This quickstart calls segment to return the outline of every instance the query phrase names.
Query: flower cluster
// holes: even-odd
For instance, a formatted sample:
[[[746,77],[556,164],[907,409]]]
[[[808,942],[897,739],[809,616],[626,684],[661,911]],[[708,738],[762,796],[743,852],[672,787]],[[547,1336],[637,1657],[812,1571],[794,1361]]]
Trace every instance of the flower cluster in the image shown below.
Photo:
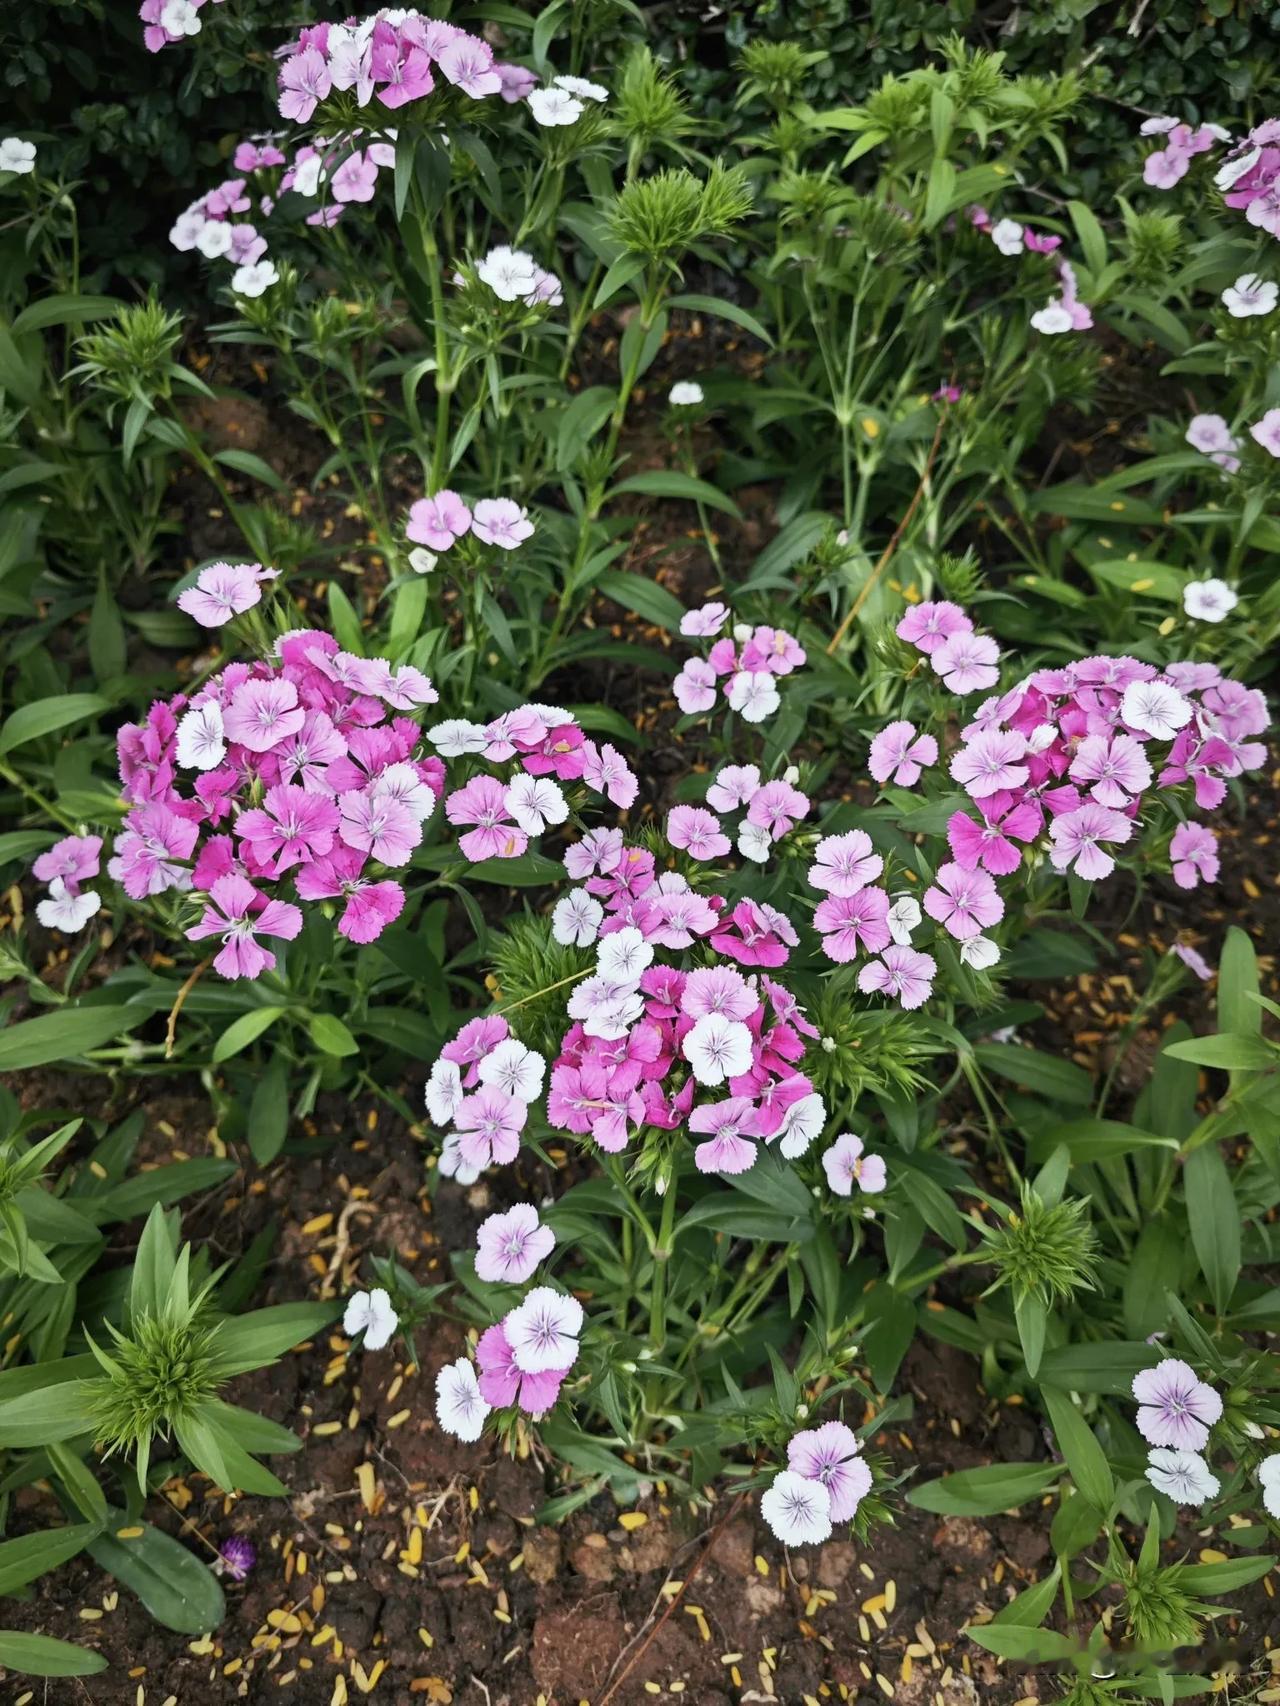
[[[563,290],[558,277],[540,266],[528,252],[500,244],[489,251],[475,267],[476,276],[501,302],[519,302],[530,307],[541,305],[558,306],[563,302]]]
[[[797,1432],[788,1443],[788,1467],[779,1473],[760,1499],[760,1510],[776,1537],[786,1545],[814,1544],[829,1539],[834,1525],[850,1521],[874,1483],[871,1470],[860,1452],[860,1443],[853,1431],[843,1422],[831,1421],[817,1428]]]
[[[1060,291],[1042,308],[1032,313],[1029,324],[1043,334],[1052,335],[1092,328],[1093,320],[1090,308],[1079,300],[1076,273],[1066,257],[1060,257],[1055,261]],[[1057,235],[1039,232],[1009,217],[994,222],[985,208],[977,204],[969,209],[969,218],[975,229],[988,235],[1001,254],[1011,258],[1027,252],[1046,256],[1053,255],[1061,247],[1062,238]]]
[[[454,491],[447,489],[417,501],[411,506],[406,526],[407,539],[422,549],[410,553],[411,566],[419,573],[431,572],[443,554],[469,534],[484,544],[502,551],[513,551],[533,535],[535,528],[526,511],[512,499],[500,498],[483,499],[470,505]]]
[[[1223,1414],[1222,1398],[1212,1387],[1199,1380],[1191,1366],[1177,1359],[1164,1359],[1153,1368],[1141,1371],[1133,1380],[1132,1393],[1140,1407],[1136,1418],[1138,1430],[1153,1448],[1149,1451],[1146,1477],[1151,1484],[1178,1504],[1201,1505],[1218,1493],[1221,1485],[1202,1455],[1211,1427]]]
[[[148,51],[155,52],[200,33],[204,23],[199,14],[207,0],[142,0],[139,10],[139,17],[144,27],[143,32],[144,43]]]
[[[37,880],[48,885],[48,895],[36,904],[37,917],[43,925],[70,934],[79,932],[100,909],[101,897],[98,892],[83,886],[99,874],[102,837],[95,835],[73,835],[63,838],[34,861],[31,872]]]
[[[436,87],[437,76],[472,101],[498,96],[514,102],[527,96],[537,80],[519,67],[497,63],[487,42],[443,20],[433,19],[413,9],[385,8],[374,14],[342,23],[324,23],[303,29],[285,53],[278,75],[280,114],[291,122],[306,123],[332,91],[349,92],[361,108],[376,99],[385,109],[395,110],[429,96]]]
[[[216,938],[222,943],[213,965],[226,978],[256,977],[276,964],[259,937],[293,940],[303,925],[298,902],[341,901],[340,933],[356,943],[372,942],[402,911],[405,894],[399,883],[379,872],[406,866],[444,787],[444,765],[437,756],[420,756],[421,730],[409,713],[437,700],[432,683],[415,668],[351,655],[326,633],[303,631],[284,635],[270,661],[229,664],[194,693],[154,703],[145,721],[121,728],[116,744],[127,812],[108,869],[138,901],[174,891],[204,896],[203,912],[186,933],[190,939]],[[254,564],[242,579],[202,581],[188,594],[200,619],[212,626],[256,601],[261,570]]]
[[[684,637],[713,640],[707,657],[687,659],[672,685],[680,709],[688,715],[710,710],[716,701],[718,684],[723,684],[723,696],[730,707],[750,723],[761,723],[778,709],[780,702],[777,680],[805,664],[807,655],[797,640],[782,628],[736,624],[729,635],[716,639],[730,616],[729,607],[722,602],[711,602],[685,614],[679,628]]]

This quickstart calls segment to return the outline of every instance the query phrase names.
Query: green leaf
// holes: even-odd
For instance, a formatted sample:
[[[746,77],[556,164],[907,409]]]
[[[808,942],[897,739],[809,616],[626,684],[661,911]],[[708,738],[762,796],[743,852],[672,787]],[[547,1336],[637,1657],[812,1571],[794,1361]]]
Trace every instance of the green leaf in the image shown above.
[[[77,693],[49,697],[21,706],[10,715],[0,729],[0,756],[5,754],[28,742],[112,709],[111,701],[98,694]]]
[[[212,1061],[217,1064],[231,1058],[245,1048],[264,1032],[287,1010],[283,1007],[269,1005],[252,1009],[236,1018],[217,1038],[212,1051]]]
[[[1035,1379],[1039,1370],[1044,1348],[1048,1313],[1046,1304],[1036,1293],[1030,1293],[1015,1300],[1015,1318],[1028,1376]]]
[[[100,1529],[98,1523],[84,1523],[35,1532],[16,1539],[0,1542],[0,1594],[10,1595],[29,1582],[78,1554]]]
[[[0,1630],[0,1666],[28,1675],[51,1677],[97,1675],[108,1667],[104,1655],[68,1642],[41,1635],[9,1630]]]
[[[963,1515],[981,1517],[1000,1514],[1041,1496],[1056,1482],[1062,1469],[1054,1463],[1023,1463],[998,1464],[957,1472],[917,1486],[907,1493],[907,1502],[918,1508],[940,1515]]]
[[[215,452],[213,460],[259,482],[279,493],[288,493],[289,486],[262,457],[243,449],[230,448]]]
[[[317,1048],[330,1056],[345,1057],[359,1053],[359,1044],[349,1028],[335,1016],[328,1013],[312,1014],[308,1021],[309,1033]]]
[[[999,1657],[1030,1663],[1047,1663],[1068,1660],[1077,1652],[1077,1643],[1071,1638],[1058,1632],[1037,1627],[1024,1627],[993,1622],[985,1625],[968,1625],[963,1632],[973,1641]]]
[[[127,1179],[98,1196],[94,1205],[97,1216],[103,1222],[127,1220],[148,1212],[156,1204],[169,1205],[190,1194],[213,1188],[232,1176],[237,1170],[236,1163],[229,1159],[214,1157],[198,1157],[155,1168]]]
[[[68,293],[41,298],[24,309],[13,322],[12,331],[16,336],[57,325],[72,324],[109,317],[125,306],[119,299],[102,295],[72,294]]]
[[[1198,1065],[1229,1070],[1263,1070],[1280,1062],[1280,1052],[1257,1036],[1241,1034],[1219,1034],[1205,1037],[1199,1037],[1169,1045],[1164,1052],[1174,1059],[1189,1061]]]
[[[1079,486],[1066,484],[1041,491],[1032,495],[1028,504],[1029,512],[1058,516],[1072,520],[1104,521],[1116,525],[1156,526],[1163,522],[1163,512],[1151,503],[1125,496],[1114,486]]]
[[[69,1007],[9,1026],[0,1032],[0,1072],[20,1071],[72,1059],[101,1046],[142,1023],[149,1015],[146,1007],[118,1006]]]
[[[1056,1565],[1044,1580],[1021,1592],[999,1610],[992,1619],[993,1624],[1038,1629],[1056,1601],[1061,1578],[1061,1567]]]
[[[100,1535],[87,1549],[97,1563],[137,1596],[150,1615],[161,1625],[176,1632],[195,1635],[206,1634],[219,1625],[225,1614],[225,1599],[220,1584],[205,1565],[177,1541],[148,1524],[128,1523],[124,1512],[111,1511],[112,1533]],[[119,1529],[141,1527],[142,1533],[126,1540],[119,1537]]]
[[[1042,1388],[1049,1385],[1071,1392],[1100,1393],[1116,1396],[1130,1396],[1133,1377],[1140,1369],[1150,1366],[1156,1359],[1152,1347],[1141,1341],[1109,1340],[1056,1347],[1045,1352],[1038,1381]]]
[[[1055,1435],[1077,1489],[1089,1503],[1105,1512],[1111,1508],[1115,1495],[1114,1478],[1105,1453],[1092,1431],[1068,1395],[1050,1386],[1044,1386],[1041,1395],[1049,1414]]]
[[[956,192],[957,174],[955,166],[944,156],[936,156],[932,162],[927,183],[923,222],[925,230],[931,229],[938,224],[951,208]]]
[[[251,1153],[260,1166],[266,1166],[280,1153],[287,1135],[289,1108],[287,1064],[282,1056],[277,1055],[270,1061],[254,1089],[251,1102],[246,1134]]]
[[[1218,1147],[1206,1143],[1186,1157],[1184,1173],[1184,1191],[1192,1244],[1219,1315],[1226,1314],[1241,1268],[1241,1214],[1234,1195],[1230,1173]]]
[[[607,570],[596,578],[595,585],[600,594],[649,621],[672,632],[678,632],[685,610],[678,600],[662,586],[637,574],[625,571]]]
[[[1056,1101],[1076,1105],[1086,1105],[1093,1099],[1093,1076],[1072,1062],[1014,1044],[986,1042],[975,1046],[974,1055],[980,1066],[1006,1080]]]
[[[1029,1146],[1033,1159],[1047,1158],[1060,1144],[1066,1148],[1074,1165],[1083,1165],[1160,1147],[1177,1150],[1176,1139],[1158,1136],[1117,1121],[1087,1118],[1052,1127],[1033,1138]]]
[[[1167,1327],[1166,1293],[1177,1288],[1182,1269],[1186,1236],[1168,1220],[1156,1220],[1145,1224],[1124,1273],[1123,1299],[1125,1329],[1136,1341]]]
[[[699,501],[707,506],[721,511],[737,519],[741,519],[741,511],[733,499],[713,485],[679,470],[648,470],[627,479],[612,489],[611,498],[630,493]]]
[[[1104,586],[1112,587],[1133,595],[1144,595],[1180,603],[1187,580],[1185,572],[1176,568],[1145,560],[1109,559],[1087,564],[1089,573]]]
[[[220,1368],[226,1375],[250,1371],[270,1364],[329,1325],[340,1312],[340,1304],[295,1302],[263,1308],[220,1324],[214,1347]]]
[[[1101,225],[1088,205],[1078,200],[1068,201],[1068,209],[1087,266],[1095,277],[1105,269],[1107,258],[1107,241]]]
[[[773,340],[766,328],[757,318],[739,306],[719,297],[694,293],[685,293],[665,299],[668,308],[681,308],[713,315],[731,321],[772,348]]]
[[[1265,1577],[1279,1561],[1273,1556],[1253,1556],[1255,1557],[1228,1559],[1222,1562],[1179,1566],[1177,1584],[1179,1589],[1195,1595],[1216,1595],[1234,1592],[1240,1588]]]
[[[560,473],[571,469],[612,412],[615,401],[614,393],[607,387],[593,386],[574,397],[559,417],[556,439],[556,468]]]
[[[93,1413],[90,1402],[91,1385],[86,1381],[74,1380],[26,1392],[0,1401],[0,1446],[19,1449],[39,1447],[69,1439],[91,1430]]]

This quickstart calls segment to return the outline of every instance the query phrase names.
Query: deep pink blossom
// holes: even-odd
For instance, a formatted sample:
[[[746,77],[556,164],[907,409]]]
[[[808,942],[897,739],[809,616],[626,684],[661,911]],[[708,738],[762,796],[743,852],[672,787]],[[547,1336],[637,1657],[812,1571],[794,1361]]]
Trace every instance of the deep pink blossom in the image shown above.
[[[939,869],[936,880],[923,897],[924,910],[956,940],[963,941],[978,935],[1001,919],[1004,907],[991,876],[981,868],[966,869],[958,863],[946,863]]]
[[[499,1323],[488,1328],[477,1343],[476,1356],[480,1369],[478,1383],[481,1396],[496,1409],[516,1404],[534,1420],[539,1420],[547,1414],[557,1401],[567,1370],[547,1370],[527,1373],[516,1366],[512,1348],[506,1337],[503,1326]]]
[[[225,943],[213,961],[215,969],[229,979],[244,977],[252,979],[276,965],[275,955],[256,941],[258,934],[291,941],[302,930],[302,915],[298,907],[273,899],[268,900],[243,877],[233,873],[219,878],[213,885],[209,896],[210,902],[198,923],[186,931],[188,939],[196,940],[218,935]]]
[[[251,847],[254,861],[270,875],[279,876],[291,867],[329,853],[339,821],[339,810],[328,797],[293,784],[283,783],[267,790],[262,807],[242,812],[236,822],[236,834]]]
[[[889,897],[881,888],[867,887],[850,894],[832,894],[818,904],[814,919],[815,926],[823,935],[823,949],[829,958],[838,963],[850,962],[861,952],[874,954],[887,947],[891,940],[891,932],[887,922],[890,905]]]

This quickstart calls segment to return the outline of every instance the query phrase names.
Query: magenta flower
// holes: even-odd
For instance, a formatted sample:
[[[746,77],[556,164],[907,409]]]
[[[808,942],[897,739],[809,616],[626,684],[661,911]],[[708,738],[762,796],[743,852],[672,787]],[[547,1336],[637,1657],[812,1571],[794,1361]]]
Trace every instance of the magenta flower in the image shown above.
[[[972,632],[972,621],[958,605],[948,601],[927,601],[909,608],[896,627],[897,636],[923,653],[933,655],[951,636]]]
[[[938,748],[936,738],[929,734],[918,735],[914,723],[902,719],[889,724],[876,735],[871,744],[869,763],[870,774],[881,784],[891,780],[898,786],[913,787],[924,769],[937,762]]]
[[[337,928],[347,939],[362,945],[376,940],[385,928],[399,916],[405,903],[404,890],[392,880],[368,881],[360,876],[367,856],[358,850],[339,842],[328,857],[317,858],[300,869],[295,880],[298,897],[305,900],[343,897],[346,904]]]
[[[224,945],[213,961],[215,969],[228,980],[243,977],[253,979],[276,965],[275,955],[256,941],[259,934],[292,941],[302,929],[302,914],[296,906],[263,896],[244,877],[232,872],[214,881],[207,908],[197,924],[185,932],[188,939],[196,940],[214,936],[222,937]]]
[[[557,1401],[567,1370],[546,1370],[530,1373],[518,1368],[502,1324],[496,1324],[481,1335],[476,1348],[476,1357],[481,1370],[478,1383],[481,1396],[496,1409],[515,1404],[537,1421],[547,1414]]]
[[[407,31],[399,31],[385,19],[379,18],[373,29],[369,68],[375,83],[379,84],[378,97],[387,108],[395,109],[430,93],[434,86],[429,57],[425,49],[411,40]]]
[[[1223,1414],[1223,1401],[1214,1388],[1199,1380],[1191,1366],[1178,1359],[1164,1359],[1153,1368],[1140,1371],[1133,1379],[1132,1392],[1140,1407],[1136,1420],[1139,1431],[1151,1445],[1195,1452],[1202,1450],[1208,1439],[1210,1426]]]
[[[1019,788],[1028,781],[1029,769],[1021,760],[1028,754],[1026,737],[1016,731],[993,729],[978,734],[955,754],[949,767],[950,775],[963,786],[973,799],[980,800],[1002,791]]]
[[[252,678],[241,683],[223,712],[224,733],[228,739],[256,753],[265,753],[303,728],[307,712],[299,705],[297,689],[292,680],[278,677],[267,679]]]
[[[154,896],[173,888],[184,889],[191,887],[191,875],[185,864],[191,857],[199,832],[197,823],[176,813],[161,801],[153,801],[132,811],[125,820],[125,829],[117,839],[108,870],[122,885],[130,898],[139,899]]]
[[[405,532],[409,539],[435,552],[444,552],[469,531],[472,524],[471,511],[461,497],[451,490],[443,490],[433,496],[419,500],[411,506]]]
[[[58,877],[68,884],[78,884],[92,879],[99,874],[102,837],[94,835],[70,835],[60,840],[51,848],[37,857],[32,866],[32,874],[38,881],[48,883]]]
[[[306,47],[303,51],[294,54],[284,64],[279,75],[279,109],[282,117],[295,123],[306,123],[312,117],[319,102],[326,98],[332,86],[331,77],[324,56],[314,47]]]
[[[550,1254],[556,1242],[554,1231],[541,1223],[536,1207],[527,1203],[517,1203],[504,1213],[491,1214],[481,1225],[477,1234],[476,1274],[482,1280],[493,1283],[523,1284]]]
[[[739,1096],[695,1107],[689,1115],[689,1131],[707,1136],[708,1140],[697,1145],[694,1152],[694,1161],[699,1172],[729,1175],[745,1172],[752,1167],[756,1158],[756,1145],[749,1134],[755,1106],[749,1098]]]
[[[1175,830],[1171,843],[1172,875],[1178,886],[1187,890],[1195,888],[1199,882],[1216,882],[1220,865],[1216,835],[1202,824],[1184,823]],[[1154,1443],[1174,1443],[1160,1441]]]
[[[818,904],[814,919],[815,926],[823,935],[823,951],[835,963],[848,963],[861,951],[874,954],[887,947],[893,937],[887,921],[890,905],[889,896],[880,888],[868,887],[851,894],[831,895]]]
[[[830,1498],[830,1518],[833,1523],[846,1522],[853,1518],[863,1497],[870,1491],[873,1480],[871,1471],[860,1454],[860,1445],[854,1433],[844,1423],[833,1420],[815,1429],[800,1431],[788,1443],[788,1469],[806,1479],[819,1483],[826,1488]]]
[[[1076,810],[1054,819],[1049,827],[1051,841],[1050,860],[1057,871],[1073,869],[1083,880],[1092,881],[1108,877],[1115,868],[1115,860],[1103,848],[1102,843],[1124,844],[1130,839],[1133,827],[1131,819],[1109,808],[1088,802]]]
[[[527,835],[511,819],[506,803],[506,789],[496,777],[478,775],[448,797],[445,804],[446,817],[453,824],[471,824],[475,827],[459,838],[459,848],[469,861],[478,862],[488,859],[519,856],[528,845]]]
[[[853,830],[841,835],[824,837],[817,844],[813,864],[806,875],[811,886],[838,896],[852,895],[880,877],[884,867],[883,857],[873,852],[871,839],[865,831]]]
[[[999,648],[990,636],[969,632],[952,633],[931,656],[931,667],[943,680],[948,689],[960,697],[991,688],[998,679]]]
[[[407,864],[422,838],[421,822],[412,810],[390,795],[378,794],[372,785],[364,790],[342,792],[338,801],[340,820],[338,831],[342,841],[351,847],[369,854],[385,866],[398,867]]]
[[[220,627],[237,615],[255,606],[261,601],[261,581],[274,577],[274,571],[266,571],[258,564],[240,564],[216,563],[201,570],[194,585],[179,594],[176,602],[181,609],[205,628]]]
[[[995,820],[985,817],[980,824],[963,812],[954,813],[947,823],[947,838],[955,861],[966,870],[980,866],[996,875],[1010,875],[1020,866],[1022,856],[1014,841],[1030,842],[1038,834],[1041,824],[1041,815],[1031,803],[1023,802]]]
[[[679,804],[668,813],[666,829],[667,839],[673,847],[687,851],[690,857],[696,860],[705,860],[726,855],[730,851],[731,843],[723,833],[718,818],[703,808]]]
[[[849,1197],[855,1185],[868,1193],[878,1193],[885,1189],[887,1181],[887,1169],[883,1158],[865,1153],[862,1138],[850,1133],[844,1133],[823,1153],[822,1162],[831,1190],[841,1196]]]
[[[926,891],[923,900],[924,910],[956,940],[963,941],[975,936],[999,921],[1004,913],[1004,904],[998,894],[992,877],[983,869],[966,869],[957,863],[947,863],[939,869],[935,884]]]
[[[236,822],[236,832],[250,847],[254,861],[271,876],[280,876],[291,867],[329,853],[333,843],[333,833],[339,824],[339,811],[330,798],[287,782],[271,788],[266,793],[263,807],[242,812]]]
[[[906,1011],[918,1009],[930,997],[936,964],[932,956],[901,945],[887,947],[880,959],[872,960],[860,969],[858,987],[864,993],[881,993],[894,997]]]
[[[694,658],[686,661],[673,683],[673,691],[682,712],[686,714],[696,714],[709,709],[715,704],[717,675],[715,670],[708,661]]]
[[[482,1085],[475,1093],[464,1097],[454,1114],[454,1123],[458,1136],[460,1155],[469,1166],[480,1168],[514,1161],[519,1148],[519,1137],[527,1117],[527,1107],[525,1103],[495,1087]]]
[[[1121,810],[1129,805],[1131,797],[1138,797],[1152,782],[1152,770],[1141,745],[1129,735],[1119,732],[1109,737],[1099,735],[1089,736],[1079,744],[1068,774],[1080,784],[1093,784],[1088,789],[1090,798],[1100,805]]]
[[[474,506],[472,530],[476,536],[486,543],[504,550],[513,550],[534,534],[534,526],[520,506],[510,499],[484,499]]]

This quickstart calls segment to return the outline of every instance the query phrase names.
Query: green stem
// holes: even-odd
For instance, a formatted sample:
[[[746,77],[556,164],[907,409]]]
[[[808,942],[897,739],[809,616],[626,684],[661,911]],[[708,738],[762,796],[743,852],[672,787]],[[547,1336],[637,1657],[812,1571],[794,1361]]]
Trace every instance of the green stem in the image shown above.
[[[660,1351],[665,1340],[666,1318],[667,1268],[672,1252],[677,1196],[677,1182],[673,1176],[668,1180],[657,1239],[652,1252],[653,1272],[650,1300],[649,1339],[654,1352]]]

